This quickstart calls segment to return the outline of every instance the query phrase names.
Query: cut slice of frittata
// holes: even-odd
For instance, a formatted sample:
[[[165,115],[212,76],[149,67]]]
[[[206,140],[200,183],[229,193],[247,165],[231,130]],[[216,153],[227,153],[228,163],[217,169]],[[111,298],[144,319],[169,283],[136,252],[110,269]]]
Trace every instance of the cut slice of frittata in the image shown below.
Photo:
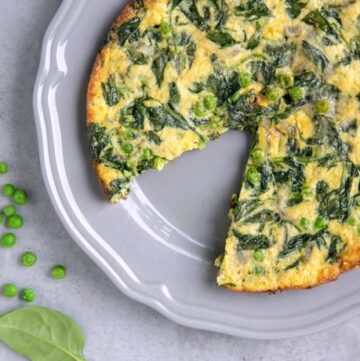
[[[311,287],[336,278],[341,272],[358,264],[360,253],[360,191],[359,172],[349,158],[349,144],[343,140],[355,139],[350,121],[334,122],[326,116],[319,115],[308,109],[295,111],[289,117],[276,123],[266,122],[259,127],[247,167],[245,177],[239,197],[234,197],[230,213],[231,223],[224,255],[218,260],[220,269],[217,283],[239,291],[274,291],[279,289]]]

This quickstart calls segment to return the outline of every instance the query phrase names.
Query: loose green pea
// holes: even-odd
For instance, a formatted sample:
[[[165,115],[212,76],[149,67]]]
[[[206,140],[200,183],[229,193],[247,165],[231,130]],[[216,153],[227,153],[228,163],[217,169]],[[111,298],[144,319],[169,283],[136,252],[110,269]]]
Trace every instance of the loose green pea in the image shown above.
[[[259,249],[258,250],[254,250],[253,253],[253,257],[256,261],[261,262],[264,260],[265,256],[263,251]]]
[[[254,149],[251,153],[251,158],[254,163],[258,165],[264,162],[266,158],[265,152],[262,150],[258,149]]]
[[[22,227],[24,223],[23,217],[19,215],[15,214],[16,215],[12,215],[8,218],[7,219],[6,225],[10,228],[17,229]]]
[[[251,84],[252,76],[250,73],[244,72],[239,74],[239,81],[242,88],[244,88],[250,85]]]
[[[204,115],[206,114],[206,110],[204,106],[201,104],[199,103],[195,105],[194,112],[197,117],[205,116]]]
[[[315,221],[315,225],[314,223],[315,228],[322,229],[326,227],[326,223],[324,219],[322,217],[318,216]]]
[[[36,294],[35,290],[30,288],[25,288],[27,289],[22,290],[20,296],[21,299],[26,302],[33,302],[36,298],[37,295]]]
[[[13,205],[7,205],[3,207],[2,212],[6,217],[8,217],[15,214],[16,212],[16,207]]]
[[[321,115],[325,115],[329,110],[329,102],[326,100],[319,100],[315,105],[315,109],[317,113]]]
[[[303,98],[305,94],[303,90],[299,87],[295,86],[295,87],[290,88],[288,92],[289,92],[290,97],[294,100],[299,100]]]
[[[133,149],[133,145],[129,143],[124,143],[126,144],[122,144],[121,148],[124,153],[128,154],[132,153]]]
[[[22,264],[26,267],[30,267],[34,265],[37,261],[37,257],[35,253],[28,251],[23,254],[21,260]]]
[[[16,189],[12,197],[15,204],[20,205],[25,205],[28,201],[28,196],[25,190],[21,189]]]
[[[62,265],[57,265],[52,268],[51,273],[52,278],[57,279],[63,279],[65,278],[67,273],[66,268]]]
[[[303,217],[301,218],[299,223],[301,227],[306,229],[307,228],[308,228],[310,224],[308,220],[305,218]]]
[[[8,284],[4,284],[2,288],[2,295],[8,298],[12,298],[16,296],[17,296],[18,292],[17,286],[16,285],[11,283],[6,283]]]
[[[272,89],[267,90],[265,95],[267,99],[271,101],[275,101],[279,98],[280,94],[278,89],[274,88],[270,88]]]
[[[9,248],[13,247],[16,243],[17,238],[15,234],[13,233],[5,233],[0,239],[1,244],[3,248]]]
[[[292,87],[294,83],[294,79],[293,75],[289,74],[282,74],[280,77],[280,83],[283,88],[287,88]]]
[[[12,197],[16,190],[17,189],[13,186],[15,185],[9,184],[5,184],[2,188],[2,194],[6,197]]]
[[[208,110],[211,110],[215,109],[217,103],[216,99],[214,95],[208,95],[204,97],[203,102],[204,107]]]
[[[7,162],[1,161],[0,164],[0,174],[6,174],[8,171],[8,166]]]
[[[143,157],[147,160],[151,160],[153,158],[153,154],[151,150],[152,149],[146,148],[148,149],[145,149],[143,153]]]
[[[160,31],[163,36],[167,36],[170,33],[171,29],[170,24],[166,22],[161,22],[160,25]]]
[[[258,276],[261,276],[265,274],[265,270],[262,266],[258,265],[255,265],[253,269],[253,273]]]
[[[249,169],[247,173],[247,177],[250,182],[254,184],[255,184],[259,183],[261,179],[261,175],[256,168],[253,167],[249,168]]]

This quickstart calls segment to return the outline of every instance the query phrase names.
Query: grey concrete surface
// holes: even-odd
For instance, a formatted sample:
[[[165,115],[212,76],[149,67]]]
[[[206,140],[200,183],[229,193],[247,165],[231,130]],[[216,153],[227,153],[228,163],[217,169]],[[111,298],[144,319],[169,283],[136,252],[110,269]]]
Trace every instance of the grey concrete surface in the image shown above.
[[[120,293],[96,266],[82,252],[70,238],[58,219],[50,203],[41,177],[31,102],[33,83],[37,68],[42,37],[49,22],[60,4],[61,0],[1,0],[0,7],[0,158],[9,161],[12,171],[6,176],[0,178],[0,184],[10,181],[29,190],[31,202],[23,211],[27,224],[19,234],[19,244],[11,250],[0,249],[0,283],[15,282],[21,287],[34,286],[39,294],[38,303],[61,310],[75,318],[85,330],[87,339],[85,351],[88,361],[181,361],[204,360],[279,361],[350,361],[359,359],[360,349],[360,317],[355,318],[337,327],[321,333],[299,338],[277,341],[262,341],[248,340],[207,332],[190,329],[172,323],[151,309],[135,302]],[[18,259],[22,252],[29,249],[37,252],[40,262],[34,267],[28,270],[19,265]],[[49,278],[49,270],[53,264],[58,262],[66,264],[70,274],[65,281],[55,281]],[[0,313],[21,305],[21,302],[0,297]],[[23,360],[0,344],[0,361]],[[4,201],[0,200],[1,207]]]

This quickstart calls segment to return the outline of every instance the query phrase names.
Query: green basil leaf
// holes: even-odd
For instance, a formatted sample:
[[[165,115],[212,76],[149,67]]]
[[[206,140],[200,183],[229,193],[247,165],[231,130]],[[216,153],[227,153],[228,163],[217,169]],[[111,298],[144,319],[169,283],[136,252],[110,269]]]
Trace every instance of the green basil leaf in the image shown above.
[[[80,327],[71,319],[67,316],[59,312],[38,306],[31,306],[18,309],[14,311],[7,313],[0,317],[0,341],[17,353],[29,358],[33,361],[86,361],[83,354],[84,342],[84,335]]]

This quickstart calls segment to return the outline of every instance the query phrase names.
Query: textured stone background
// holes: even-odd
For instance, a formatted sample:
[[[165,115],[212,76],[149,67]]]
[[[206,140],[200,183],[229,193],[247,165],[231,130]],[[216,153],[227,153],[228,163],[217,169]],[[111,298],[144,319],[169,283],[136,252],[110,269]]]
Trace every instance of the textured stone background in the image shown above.
[[[4,179],[30,190],[32,204],[24,210],[27,225],[21,232],[18,246],[10,250],[0,249],[0,283],[12,281],[21,286],[35,286],[39,293],[38,303],[61,310],[74,317],[84,328],[87,336],[86,353],[89,361],[155,361],[164,360],[175,361],[204,360],[279,361],[350,361],[359,359],[360,349],[360,317],[327,331],[305,337],[280,341],[259,341],[240,339],[213,333],[189,329],[172,323],[151,309],[129,299],[119,292],[97,267],[85,256],[70,238],[60,223],[49,201],[40,173],[35,130],[32,113],[32,89],[38,63],[41,42],[45,29],[60,4],[61,0],[1,0],[0,13],[0,158],[8,160],[13,170]],[[18,265],[16,260],[24,249],[34,250],[39,255],[39,262],[37,266],[29,270]],[[48,278],[49,268],[56,262],[63,262],[68,265],[70,273],[66,280],[57,282]],[[16,361],[22,359],[0,345],[0,361]],[[0,313],[20,305],[19,301],[0,298]]]

